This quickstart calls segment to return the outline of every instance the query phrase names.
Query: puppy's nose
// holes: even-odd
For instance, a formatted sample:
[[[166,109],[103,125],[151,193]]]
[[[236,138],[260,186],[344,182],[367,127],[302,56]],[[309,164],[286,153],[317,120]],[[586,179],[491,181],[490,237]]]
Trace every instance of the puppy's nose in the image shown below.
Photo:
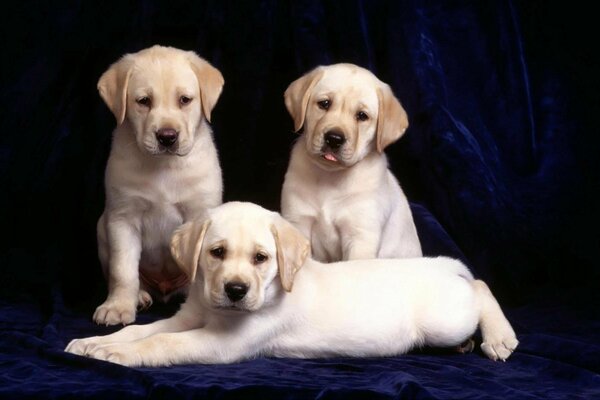
[[[170,147],[177,141],[178,137],[178,133],[175,129],[167,128],[160,128],[156,133],[156,138],[160,144],[166,147]]]
[[[229,282],[224,285],[224,289],[227,296],[232,302],[236,302],[244,298],[247,293],[249,288],[246,284],[239,282]]]
[[[346,140],[345,136],[341,133],[337,131],[327,131],[324,136],[324,140],[327,145],[327,146],[333,150],[337,150],[338,149],[344,144]]]

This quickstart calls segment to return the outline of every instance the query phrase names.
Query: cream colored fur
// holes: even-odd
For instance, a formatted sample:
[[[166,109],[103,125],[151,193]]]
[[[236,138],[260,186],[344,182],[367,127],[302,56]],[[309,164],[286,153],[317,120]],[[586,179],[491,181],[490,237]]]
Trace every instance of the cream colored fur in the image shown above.
[[[398,355],[420,346],[454,347],[462,343],[481,326],[484,352],[492,360],[506,360],[518,345],[515,333],[485,283],[474,279],[468,269],[457,260],[442,257],[432,258],[360,260],[323,264],[309,258],[309,244],[302,234],[278,214],[249,203],[232,202],[208,211],[205,217],[185,224],[175,232],[172,242],[173,257],[193,281],[188,298],[174,317],[145,325],[129,326],[111,335],[72,340],[66,348],[68,352],[130,366],[158,366],[188,363],[229,363],[261,356],[308,358],[334,356],[368,357]],[[247,285],[247,294],[233,302],[226,293],[226,285],[232,281]]]
[[[97,224],[99,257],[108,283],[109,291],[106,301],[96,309],[93,318],[97,323],[109,325],[132,323],[135,319],[136,307],[149,307],[153,297],[164,298],[167,293],[140,283],[138,271],[166,278],[176,276],[180,272],[169,252],[169,241],[174,229],[184,222],[199,216],[208,208],[220,205],[222,196],[222,184],[221,171],[209,124],[211,112],[221,92],[224,81],[219,71],[194,53],[167,47],[154,46],[134,54],[126,55],[108,69],[99,80],[98,89],[103,99],[115,115],[117,122],[105,176],[106,198],[105,209]],[[179,134],[174,146],[166,148],[157,141],[157,132],[161,129],[171,129]]]
[[[285,92],[285,103],[294,121],[295,130],[304,132],[293,148],[282,191],[281,211],[283,216],[310,238],[313,258],[326,262],[374,258],[404,258],[422,256],[421,247],[407,199],[398,182],[389,169],[384,149],[403,135],[408,125],[407,115],[389,87],[365,69],[349,64],[338,64],[317,68],[292,83]],[[330,131],[341,135],[345,141],[337,151],[328,148],[326,136]]]

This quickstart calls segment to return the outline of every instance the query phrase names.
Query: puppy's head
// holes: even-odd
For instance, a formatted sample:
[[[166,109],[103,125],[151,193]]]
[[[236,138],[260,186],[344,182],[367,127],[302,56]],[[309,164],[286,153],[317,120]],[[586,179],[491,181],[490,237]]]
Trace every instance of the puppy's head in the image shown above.
[[[401,137],[409,125],[406,113],[388,85],[382,82],[367,70],[351,64],[334,64],[336,65],[318,67],[290,84],[284,95],[286,106],[294,121],[295,131],[304,130],[306,148],[312,160],[324,169],[333,170],[350,167],[360,161],[371,151],[383,152],[384,148]]]
[[[194,53],[167,47],[155,46],[133,54],[127,54],[109,68],[101,77],[98,83],[98,89],[102,98],[114,114],[119,125],[125,122],[129,124],[140,149],[150,154],[173,154],[181,156],[186,155],[192,148],[203,117],[209,122],[211,113],[221,93],[224,81],[220,72]]]
[[[201,285],[201,292],[204,303],[215,309],[241,311],[256,311],[271,300],[280,292],[281,287],[287,291],[291,291],[295,274],[304,263],[310,251],[308,240],[296,229],[277,213],[269,211],[250,203],[231,202],[208,211],[205,218],[184,224],[174,233],[171,243],[172,256],[194,284]]]

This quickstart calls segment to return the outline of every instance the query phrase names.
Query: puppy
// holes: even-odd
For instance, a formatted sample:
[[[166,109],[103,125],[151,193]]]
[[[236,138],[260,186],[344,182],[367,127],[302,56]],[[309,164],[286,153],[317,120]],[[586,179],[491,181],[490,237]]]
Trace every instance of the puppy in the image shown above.
[[[518,344],[514,332],[485,283],[473,279],[468,269],[458,261],[447,258],[391,259],[361,260],[324,264],[311,260],[308,240],[278,214],[249,203],[232,202],[210,210],[206,218],[186,223],[175,232],[171,244],[173,256],[192,282],[189,295],[179,312],[173,317],[146,325],[133,325],[107,336],[72,340],[66,348],[68,352],[131,366],[157,366],[186,363],[229,363],[260,356],[307,358],[335,356],[365,357],[398,355],[420,346],[457,346],[469,338],[480,325],[483,338],[482,350],[492,360],[506,360]]]
[[[167,47],[155,46],[133,54],[127,54],[107,70],[97,83],[100,95],[115,116],[117,121],[105,175],[106,199],[105,209],[97,224],[99,257],[108,283],[109,292],[106,301],[96,309],[93,318],[100,325],[128,324],[134,321],[137,307],[149,307],[153,297],[166,300],[168,295],[186,286],[187,280],[171,257],[169,250],[169,241],[174,229],[186,221],[201,215],[208,208],[222,203],[222,184],[221,171],[209,124],[212,111],[221,93],[224,81],[220,72],[194,53]]]
[[[423,255],[408,202],[398,182],[388,168],[384,149],[403,135],[408,125],[407,115],[390,88],[367,70],[351,64],[338,64],[317,68],[290,84],[285,93],[285,104],[294,121],[294,130],[305,132],[294,145],[282,191],[281,214],[311,240],[313,258],[326,262],[357,259],[418,257]]]

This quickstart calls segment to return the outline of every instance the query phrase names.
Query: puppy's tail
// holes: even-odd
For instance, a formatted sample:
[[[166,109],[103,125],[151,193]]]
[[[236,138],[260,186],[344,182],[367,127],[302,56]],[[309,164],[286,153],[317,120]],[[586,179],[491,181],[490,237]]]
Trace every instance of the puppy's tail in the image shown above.
[[[479,324],[483,340],[481,347],[482,351],[491,359],[495,361],[500,360],[504,361],[509,357],[519,344],[514,331],[512,327],[502,311],[497,301],[486,284],[480,280],[473,280],[471,283],[474,289],[480,305],[480,311]]]

